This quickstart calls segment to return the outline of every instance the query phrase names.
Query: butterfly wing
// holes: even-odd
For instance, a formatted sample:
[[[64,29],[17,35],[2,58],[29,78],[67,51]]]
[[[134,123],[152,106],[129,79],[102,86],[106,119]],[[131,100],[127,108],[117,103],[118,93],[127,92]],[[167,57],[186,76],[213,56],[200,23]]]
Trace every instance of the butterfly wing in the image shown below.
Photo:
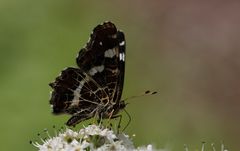
[[[69,67],[61,72],[61,73],[56,79],[54,82],[49,84],[53,89],[53,91],[51,95],[50,103],[52,106],[53,112],[54,114],[67,113],[72,114],[72,115],[81,113],[84,114],[89,114],[94,113],[93,109],[100,105],[101,101],[103,101],[102,98],[107,97],[107,95],[103,90],[99,89],[99,85],[90,77],[83,71],[81,69]],[[106,99],[105,102],[107,101]]]
[[[93,32],[90,37],[90,39],[85,48],[81,49],[77,58],[76,61],[79,67],[92,77],[102,88],[108,95],[109,99],[114,103],[118,104],[121,98],[124,80],[125,50],[125,43],[124,32],[118,31],[114,24],[110,22],[106,22],[94,28]]]
[[[74,115],[68,120],[67,125],[71,126],[97,115],[107,119],[109,114],[112,110],[116,111],[113,114],[117,113],[119,109],[121,96],[123,87],[124,75],[125,47],[125,41],[123,32],[117,30],[114,24],[110,22],[106,22],[95,27],[89,41],[86,46],[80,51],[76,61],[79,68],[68,68],[62,71],[55,81],[49,84],[53,89],[50,101],[54,114],[67,113]]]

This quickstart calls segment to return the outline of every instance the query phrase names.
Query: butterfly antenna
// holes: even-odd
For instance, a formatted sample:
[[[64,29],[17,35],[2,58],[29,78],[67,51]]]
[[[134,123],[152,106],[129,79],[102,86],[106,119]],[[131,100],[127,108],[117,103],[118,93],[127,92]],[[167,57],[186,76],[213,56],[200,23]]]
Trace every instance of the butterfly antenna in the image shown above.
[[[147,96],[154,95],[158,93],[157,91],[152,91],[148,90],[146,91],[142,94],[129,97],[124,99],[123,101],[125,101],[130,99],[139,98],[137,97]]]

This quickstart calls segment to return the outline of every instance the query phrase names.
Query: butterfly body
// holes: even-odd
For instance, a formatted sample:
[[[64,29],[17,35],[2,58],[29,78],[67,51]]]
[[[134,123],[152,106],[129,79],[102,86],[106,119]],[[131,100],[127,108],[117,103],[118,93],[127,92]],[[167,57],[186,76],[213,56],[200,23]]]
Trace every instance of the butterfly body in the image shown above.
[[[55,80],[55,81],[49,84],[53,90],[50,101],[54,114],[59,114],[64,113],[73,115],[67,122],[67,125],[74,126],[80,122],[94,117],[101,118],[111,118],[117,115],[126,105],[124,101],[121,101],[121,96],[123,88],[125,61],[125,42],[124,33],[118,30],[112,22],[105,22],[101,25],[95,27],[89,41],[84,48],[81,49],[76,60],[78,66],[77,68],[69,67],[63,70],[59,76]]]

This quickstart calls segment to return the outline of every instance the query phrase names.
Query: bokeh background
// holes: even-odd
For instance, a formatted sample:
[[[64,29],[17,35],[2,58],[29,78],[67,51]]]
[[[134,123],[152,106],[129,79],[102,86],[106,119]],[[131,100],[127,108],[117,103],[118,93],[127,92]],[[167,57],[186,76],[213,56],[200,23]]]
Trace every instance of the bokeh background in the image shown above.
[[[173,0],[134,0],[130,1],[126,0],[116,1],[104,0],[100,1],[76,0],[43,0],[39,1],[23,0],[0,0],[0,109],[1,123],[0,150],[4,151],[11,150],[36,150],[28,141],[36,138],[38,133],[48,127],[50,132],[53,125],[61,126],[70,116],[52,116],[48,102],[50,89],[48,83],[54,80],[63,68],[69,66],[75,66],[75,58],[79,49],[85,45],[92,30],[96,25],[106,20],[110,20],[126,33],[127,45],[127,54],[125,82],[123,98],[139,94],[149,89],[159,91],[158,95],[128,100],[127,111],[131,114],[132,122],[125,132],[131,135],[135,133],[134,144],[141,145],[152,143],[158,148],[170,147],[174,151],[183,150],[183,145],[187,143],[190,149],[200,148],[202,140],[206,142],[208,147],[214,142],[219,150],[222,140],[230,151],[240,150],[240,98],[240,28],[240,1],[207,0],[197,1],[185,0],[181,1]]]

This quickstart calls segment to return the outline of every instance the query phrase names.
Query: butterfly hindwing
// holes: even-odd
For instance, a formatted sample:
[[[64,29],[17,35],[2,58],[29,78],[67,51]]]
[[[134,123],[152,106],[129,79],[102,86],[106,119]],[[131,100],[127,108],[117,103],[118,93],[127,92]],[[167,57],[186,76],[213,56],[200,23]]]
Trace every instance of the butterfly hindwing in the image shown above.
[[[50,85],[54,90],[51,95],[53,95],[51,97],[50,104],[53,105],[53,113],[57,114],[60,113],[64,113],[75,114],[76,112],[80,112],[89,108],[94,108],[100,104],[102,100],[101,99],[105,97],[106,99],[107,95],[101,88],[100,90],[99,86],[95,83],[96,82],[90,78],[87,74],[80,69],[74,68],[69,67],[61,72],[60,76],[56,78],[55,82],[51,83],[50,84]]]

